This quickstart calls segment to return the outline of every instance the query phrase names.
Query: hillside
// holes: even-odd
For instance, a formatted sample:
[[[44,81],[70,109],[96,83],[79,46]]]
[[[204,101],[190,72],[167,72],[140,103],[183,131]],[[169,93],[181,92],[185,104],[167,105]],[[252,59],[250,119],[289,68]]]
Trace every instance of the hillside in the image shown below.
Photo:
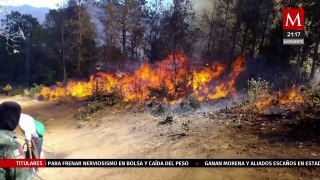
[[[18,11],[23,14],[30,14],[34,17],[38,19],[40,23],[43,23],[45,21],[46,13],[48,13],[50,9],[45,7],[41,8],[34,7],[27,5],[23,5],[21,6],[8,6],[4,7],[4,11],[8,12],[13,11]]]

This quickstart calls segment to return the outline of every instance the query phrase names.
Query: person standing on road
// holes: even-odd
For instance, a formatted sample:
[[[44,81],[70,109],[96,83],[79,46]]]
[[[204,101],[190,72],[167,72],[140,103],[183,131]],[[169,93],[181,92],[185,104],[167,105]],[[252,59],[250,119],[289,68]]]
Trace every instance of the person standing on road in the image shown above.
[[[19,125],[21,129],[24,133],[27,146],[30,148],[32,147],[32,139],[35,143],[37,152],[38,152],[37,156],[40,158],[41,156],[43,140],[44,132],[45,134],[45,129],[43,123],[34,119],[34,118],[29,115],[22,113],[21,114],[19,124]]]
[[[22,113],[21,112],[19,123],[20,129],[24,132],[25,138],[26,143],[30,152],[31,156],[33,151],[32,150],[32,140],[34,141],[36,150],[35,157],[32,157],[28,154],[27,153],[27,158],[31,158],[30,159],[35,158],[41,158],[42,152],[43,137],[45,132],[45,129],[43,123],[34,119],[34,118],[29,115]],[[34,168],[35,172],[38,172],[39,169],[38,168]]]
[[[18,125],[21,111],[20,105],[14,102],[3,102],[0,106],[0,159],[24,159],[24,153],[21,144],[19,144],[13,131]],[[0,179],[24,180],[32,180],[32,172],[30,168],[0,168]]]
[[[20,127],[23,132],[24,132],[26,143],[29,148],[32,146],[31,141],[32,140],[34,140],[37,150],[39,158],[40,156],[42,151],[42,147],[44,132],[45,132],[44,125],[40,122],[34,119],[34,118],[27,114],[21,113],[19,124]]]
[[[10,92],[11,90],[12,92],[12,88],[11,85],[7,84],[3,89],[5,93],[6,96],[8,96]]]

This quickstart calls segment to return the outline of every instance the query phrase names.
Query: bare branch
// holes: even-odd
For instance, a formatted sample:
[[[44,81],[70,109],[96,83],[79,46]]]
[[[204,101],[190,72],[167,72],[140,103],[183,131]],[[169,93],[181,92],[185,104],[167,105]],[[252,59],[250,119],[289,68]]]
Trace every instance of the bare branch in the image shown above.
[[[18,43],[22,41],[20,40],[25,40],[25,36],[23,32],[19,27],[19,30],[16,32],[10,32],[4,23],[1,23],[0,26],[0,37],[4,37],[6,40],[6,48],[9,54],[11,54],[9,50],[9,47],[13,49],[13,53],[18,53],[20,52],[16,49],[21,46],[18,45]],[[0,6],[0,15],[1,17],[5,17],[9,15],[10,15],[11,12],[7,10],[5,10],[5,8]]]

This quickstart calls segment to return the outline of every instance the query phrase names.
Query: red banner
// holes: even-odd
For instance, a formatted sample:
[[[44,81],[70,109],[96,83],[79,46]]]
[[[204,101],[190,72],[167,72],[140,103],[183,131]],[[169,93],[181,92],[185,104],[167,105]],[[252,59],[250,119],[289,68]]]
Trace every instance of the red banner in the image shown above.
[[[86,168],[90,167],[99,168],[130,168],[134,167],[147,168],[145,167],[154,168],[191,168],[225,167],[261,167],[265,168],[270,167],[286,167],[284,168],[293,167],[320,167],[320,159],[46,159],[35,159],[31,160],[21,159],[0,159],[0,168],[41,168],[45,167],[50,168]]]
[[[24,159],[0,159],[0,168],[33,168],[42,167],[46,167],[46,160],[44,159],[30,160],[29,158],[28,160]]]

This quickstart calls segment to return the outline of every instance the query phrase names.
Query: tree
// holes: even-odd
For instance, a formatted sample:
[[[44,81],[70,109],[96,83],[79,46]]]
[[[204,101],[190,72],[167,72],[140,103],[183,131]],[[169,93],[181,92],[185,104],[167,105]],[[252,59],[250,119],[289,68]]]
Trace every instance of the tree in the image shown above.
[[[22,30],[20,28],[18,31],[14,32],[8,32],[9,29],[6,28],[6,25],[3,25],[3,22],[1,22],[0,27],[0,37],[5,38],[6,42],[6,48],[12,48],[14,49],[14,53],[18,53],[17,49],[16,51],[17,44],[19,41],[19,39],[23,39],[25,38]],[[0,15],[1,17],[5,17],[10,14],[8,11],[6,11],[4,7],[0,5]]]
[[[319,54],[320,34],[320,14],[318,13],[320,6],[320,2],[316,1],[308,1],[304,4],[305,6],[305,16],[308,23],[308,21],[310,22],[310,26],[309,35],[310,35],[312,40],[313,40],[312,49],[312,62],[310,75],[310,79],[312,79],[314,76],[316,70],[316,66],[318,66],[319,62]]]
[[[142,0],[123,0],[119,1],[112,0],[103,2],[100,6],[104,15],[99,19],[103,25],[104,29],[105,44],[107,48],[107,58],[114,58],[114,54],[111,53],[113,48],[117,52],[116,56],[117,55],[121,57],[115,58],[121,60],[127,59],[134,60],[138,60],[142,56],[138,56],[138,52],[142,47],[142,41],[144,34],[144,14],[143,7],[146,2]],[[121,54],[117,51],[121,50]]]
[[[68,2],[68,6],[66,10],[67,21],[66,22],[68,26],[68,40],[74,52],[77,52],[72,55],[74,59],[77,62],[75,71],[78,77],[80,77],[87,74],[82,67],[82,64],[87,63],[92,60],[94,60],[94,56],[95,42],[96,33],[94,27],[94,25],[91,20],[91,16],[88,11],[87,6],[89,2],[84,1],[80,0],[76,1],[77,0],[71,0]]]
[[[212,10],[210,12],[205,9],[201,17],[201,23],[202,29],[204,32],[207,43],[205,57],[207,59],[212,58],[213,56],[212,50],[214,49],[215,43],[214,37],[216,34],[216,28],[217,24],[216,19],[216,13],[217,6],[216,8],[217,1],[213,0],[212,0],[213,6]]]
[[[93,64],[96,58],[95,53],[95,40],[96,34],[94,29],[94,25],[91,21],[91,17],[88,11],[86,2],[70,0],[67,7],[61,7],[57,10],[51,10],[48,14],[46,18],[45,26],[47,31],[50,35],[48,37],[48,43],[50,43],[50,47],[52,47],[51,52],[57,60],[62,62],[63,74],[63,79],[66,83],[67,76],[74,77],[72,76],[82,77],[87,75],[90,70],[84,66]]]
[[[58,61],[61,59],[63,72],[63,82],[66,83],[67,79],[66,60],[66,56],[65,58],[66,53],[65,34],[66,24],[65,15],[65,11],[63,7],[61,7],[57,10],[50,10],[48,14],[46,16],[45,24],[44,24],[47,34],[48,34],[47,38],[47,42],[48,46],[51,49],[48,49],[50,54]]]
[[[152,62],[160,60],[165,57],[168,53],[163,49],[165,49],[166,43],[164,43],[164,40],[162,35],[164,32],[162,25],[164,21],[165,14],[162,12],[165,12],[166,8],[163,2],[164,1],[160,1],[156,0],[158,1],[154,1],[148,6],[147,7],[146,12],[146,16],[145,37],[144,44],[145,42],[144,50],[150,62]]]
[[[24,38],[14,38],[17,39],[13,41],[8,45],[13,48],[10,50],[14,52],[18,51],[22,51],[25,56],[25,68],[26,79],[28,83],[29,87],[30,86],[32,85],[31,74],[31,64],[30,60],[31,60],[30,56],[31,56],[32,47],[34,43],[33,37],[35,33],[40,31],[41,27],[39,23],[36,18],[35,18],[30,15],[23,15],[18,12],[13,12],[9,14],[8,14],[4,20],[2,20],[3,25],[4,24],[6,31],[10,34],[14,34],[14,32],[22,31],[23,33],[27,35],[24,42]],[[18,41],[18,46],[13,43],[17,43]]]

